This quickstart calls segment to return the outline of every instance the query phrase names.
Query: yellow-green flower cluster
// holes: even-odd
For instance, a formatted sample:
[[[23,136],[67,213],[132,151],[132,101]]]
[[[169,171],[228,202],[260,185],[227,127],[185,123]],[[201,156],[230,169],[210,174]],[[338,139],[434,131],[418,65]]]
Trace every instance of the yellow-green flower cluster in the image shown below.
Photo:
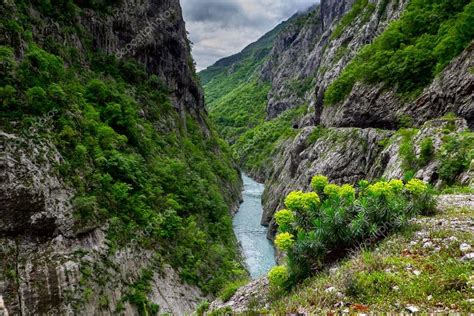
[[[275,214],[275,220],[277,224],[279,227],[280,231],[287,231],[291,226],[293,222],[294,224],[295,219],[294,214],[291,210],[284,209],[279,211]]]
[[[287,251],[288,250],[293,246],[295,241],[293,235],[287,232],[282,233],[278,234],[277,234],[275,238],[275,244],[279,250],[283,251]]]
[[[399,193],[403,191],[404,185],[403,181],[396,179],[394,179],[390,181],[389,184],[393,192]]]
[[[270,285],[279,288],[283,288],[286,284],[289,278],[289,272],[287,267],[283,265],[279,265],[281,266],[276,266],[271,269],[268,274]]]
[[[355,199],[355,190],[353,186],[349,184],[343,184],[345,185],[341,186],[338,193],[341,198],[344,198],[352,200]]]
[[[392,190],[392,189],[389,183],[384,181],[379,181],[381,182],[375,182],[377,183],[368,186],[367,190],[368,194],[378,197],[391,194]]]
[[[293,211],[310,210],[316,210],[320,203],[319,196],[314,192],[304,193],[301,191],[296,191],[290,193],[285,200],[285,204],[288,209]]]
[[[324,189],[327,184],[328,186],[328,178],[325,176],[321,175],[317,175],[312,178],[311,185],[312,189],[317,192],[323,192]]]
[[[324,190],[324,194],[329,197],[334,197],[338,196],[340,191],[341,187],[335,184],[329,184],[325,186]]]
[[[405,185],[406,190],[413,194],[418,195],[419,195],[427,191],[428,190],[428,186],[427,185],[424,181],[417,179],[412,179]]]

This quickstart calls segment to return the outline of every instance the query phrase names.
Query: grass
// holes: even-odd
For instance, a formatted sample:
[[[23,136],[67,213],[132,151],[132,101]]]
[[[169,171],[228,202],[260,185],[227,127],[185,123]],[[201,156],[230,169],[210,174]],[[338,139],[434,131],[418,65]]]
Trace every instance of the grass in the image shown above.
[[[439,227],[427,230],[427,237],[432,240],[445,239],[454,236],[457,240],[446,244],[439,252],[423,247],[423,240],[418,240],[415,245],[411,243],[422,226],[413,224],[402,232],[392,235],[375,248],[364,250],[341,263],[337,269],[329,269],[304,282],[288,296],[274,300],[270,313],[292,313],[304,311],[308,313],[335,312],[347,309],[353,312],[405,312],[408,305],[415,305],[422,311],[432,311],[440,306],[442,310],[446,307],[455,312],[470,312],[473,307],[468,300],[474,296],[474,288],[472,287],[474,266],[472,262],[460,260],[459,246],[462,241],[474,246],[474,235]],[[473,210],[452,210],[436,217],[452,219],[466,216],[473,217]],[[340,301],[346,304],[335,308]]]

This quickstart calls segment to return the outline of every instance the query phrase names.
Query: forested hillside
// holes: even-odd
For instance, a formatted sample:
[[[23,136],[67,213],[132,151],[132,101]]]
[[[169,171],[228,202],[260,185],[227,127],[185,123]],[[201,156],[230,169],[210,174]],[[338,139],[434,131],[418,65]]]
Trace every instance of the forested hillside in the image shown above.
[[[472,268],[471,253],[473,230],[468,227],[473,210],[474,96],[474,2],[467,0],[452,1],[434,0],[322,0],[319,5],[289,20],[285,28],[279,29],[271,50],[258,65],[250,67],[252,59],[235,61],[215,82],[206,75],[204,91],[221,91],[220,96],[209,101],[210,117],[231,145],[244,171],[265,183],[262,224],[269,226],[268,238],[273,240],[279,251],[280,265],[271,270],[267,279],[257,280],[239,289],[227,302],[217,301],[210,306],[214,310],[254,311],[281,313],[463,311],[472,311],[469,272]],[[236,78],[237,73],[242,85],[226,85]],[[437,220],[441,227],[439,233],[432,229]],[[457,202],[449,206],[444,205],[446,200]],[[428,276],[435,273],[436,281]]]
[[[138,313],[143,314],[173,312],[179,314],[191,312],[203,297],[217,293],[226,283],[246,276],[232,231],[230,212],[239,204],[241,180],[228,147],[209,126],[200,86],[195,80],[194,67],[178,1],[113,2],[39,1],[3,1],[1,5],[0,58],[0,137],[2,141],[2,175],[0,187],[0,224],[1,252],[0,293],[11,314],[116,313]],[[150,34],[143,31],[148,24],[143,16],[154,17],[156,23]]]

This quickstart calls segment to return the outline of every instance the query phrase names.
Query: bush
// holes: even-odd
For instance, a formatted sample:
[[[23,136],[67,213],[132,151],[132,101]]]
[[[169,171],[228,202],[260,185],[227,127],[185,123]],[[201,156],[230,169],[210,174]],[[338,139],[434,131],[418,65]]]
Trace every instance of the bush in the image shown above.
[[[275,238],[275,244],[279,250],[286,251],[292,247],[294,243],[294,236],[291,234],[287,232],[285,232],[283,233],[277,234]]]
[[[324,192],[325,196],[331,197],[335,197],[340,195],[339,194],[341,187],[335,184],[329,184],[324,187]]]
[[[291,229],[291,225],[294,223],[295,219],[293,212],[289,210],[279,210],[275,215],[275,220],[281,232],[283,232],[287,231]]]
[[[430,214],[434,211],[435,203],[432,190],[421,180],[413,179],[405,185],[402,181],[394,179],[389,182],[381,181],[371,184],[361,180],[356,199],[356,190],[352,185],[346,184],[339,186],[330,183],[325,186],[323,200],[317,199],[317,203],[305,203],[307,195],[301,191],[290,193],[285,201],[287,208],[293,212],[294,222],[288,226],[289,220],[281,220],[291,216],[285,211],[280,214],[277,223],[283,223],[284,227],[275,238],[275,244],[281,250],[287,252],[288,282],[285,286],[289,286],[295,282],[307,277],[312,273],[322,268],[330,262],[344,256],[347,252],[363,243],[372,243],[382,238],[392,231],[399,229],[405,225],[411,217],[421,214],[425,215]],[[317,195],[313,191],[312,200]],[[284,271],[280,266],[277,271]]]
[[[19,71],[21,76],[21,81],[28,87],[38,86],[44,88],[51,83],[57,82],[64,78],[65,71],[64,70],[64,61],[59,57],[49,53],[35,46],[31,46],[25,56],[19,67]]]
[[[320,202],[319,196],[313,192],[307,193],[303,193],[301,190],[297,192],[293,192],[289,194],[285,200],[285,204],[287,208],[293,211],[304,210],[315,210]]]
[[[270,285],[278,289],[281,289],[286,287],[288,279],[289,279],[289,272],[287,267],[282,265],[280,266],[276,266],[271,269],[268,274]]]
[[[443,139],[443,143],[438,154],[438,159],[440,162],[439,174],[441,179],[445,181],[449,186],[455,183],[457,177],[463,172],[469,169],[471,162],[474,158],[474,133],[470,132],[466,132],[451,136],[447,136]]]
[[[420,149],[419,166],[423,167],[427,165],[434,157],[434,150],[433,139],[430,137],[426,137],[428,138],[423,139],[420,145]]]
[[[224,302],[226,302],[235,294],[238,289],[248,283],[248,281],[246,280],[239,280],[237,281],[231,282],[226,285],[220,292],[219,294],[219,298]]]
[[[312,189],[316,192],[321,193],[325,190],[324,189],[329,182],[328,183],[328,178],[325,176],[319,175],[312,177],[311,185]]]

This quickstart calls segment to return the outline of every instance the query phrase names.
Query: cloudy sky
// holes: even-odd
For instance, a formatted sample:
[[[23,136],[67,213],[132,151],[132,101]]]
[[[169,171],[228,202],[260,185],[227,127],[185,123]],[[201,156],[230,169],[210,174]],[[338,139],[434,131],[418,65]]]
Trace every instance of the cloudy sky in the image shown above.
[[[288,18],[296,12],[307,8],[318,1],[316,0],[181,0],[186,27],[190,34],[190,39],[194,43],[193,54],[197,64],[198,70],[202,70],[219,59],[238,52],[284,20]]]

